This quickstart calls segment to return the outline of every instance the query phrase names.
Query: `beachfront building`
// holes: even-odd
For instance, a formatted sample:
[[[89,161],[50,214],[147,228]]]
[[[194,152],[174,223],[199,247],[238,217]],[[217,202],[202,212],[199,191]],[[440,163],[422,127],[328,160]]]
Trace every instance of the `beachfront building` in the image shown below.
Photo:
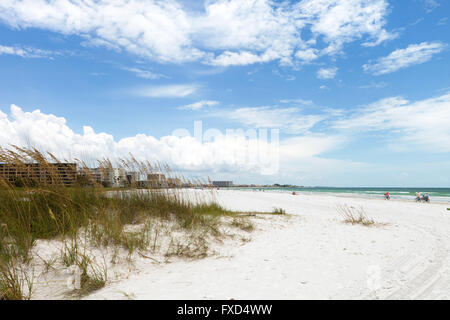
[[[16,186],[38,184],[62,184],[68,186],[72,186],[75,184],[77,176],[77,165],[74,163],[50,163],[46,164],[32,163],[18,164],[0,163],[0,179],[3,179]]]
[[[178,178],[167,178],[167,185],[171,188],[177,188],[182,187],[182,181]]]
[[[126,172],[126,183],[129,185],[133,185],[137,184],[140,179],[140,175],[139,172],[133,171],[128,171],[130,172]]]
[[[123,187],[125,183],[126,179],[125,170],[121,168],[105,168],[100,167],[96,168],[89,168],[88,171],[89,179],[93,182],[101,184],[105,186],[112,187]]]
[[[213,186],[218,187],[231,187],[233,186],[233,182],[231,181],[214,181],[212,182]]]
[[[104,181],[106,185],[113,187],[123,187],[125,182],[126,177],[125,174],[125,170],[121,168],[106,168],[108,169],[104,169]]]
[[[93,183],[94,182],[101,184],[103,180],[102,176],[103,177],[101,168],[90,168],[89,167],[88,172],[89,177]],[[84,175],[84,172],[80,173]]]
[[[164,174],[158,173],[154,173],[150,174],[147,174],[147,181],[149,185],[149,186],[159,188],[164,187],[168,187],[167,179],[166,178]]]
[[[157,173],[153,173],[151,174],[147,174],[146,176],[146,180],[138,180],[137,182],[137,186],[141,188],[166,188],[168,187],[168,183],[166,178],[164,174]]]

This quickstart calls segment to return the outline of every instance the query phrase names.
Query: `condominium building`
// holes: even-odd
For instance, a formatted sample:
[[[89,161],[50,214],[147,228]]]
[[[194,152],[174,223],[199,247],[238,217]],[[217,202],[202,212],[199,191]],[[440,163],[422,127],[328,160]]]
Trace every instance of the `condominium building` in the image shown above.
[[[88,168],[87,171],[87,175],[92,182],[101,183],[102,183],[103,179],[102,169],[100,168]],[[84,173],[85,172],[81,173],[84,174]]]
[[[108,168],[98,167],[96,168],[87,168],[83,170],[80,174],[87,177],[91,182],[91,183],[95,183],[102,184],[109,187],[123,187],[127,179],[124,169],[120,168]]]
[[[125,174],[125,170],[122,168],[109,168],[111,169],[106,169],[106,175],[105,179],[107,183],[114,187],[123,187],[125,182],[126,177]]]
[[[139,172],[133,171],[128,171],[130,172],[126,172],[126,181],[128,185],[133,185],[137,184],[140,179],[140,175]]]
[[[231,187],[233,186],[233,182],[231,181],[212,181],[213,186],[218,187]]]
[[[151,174],[147,174],[147,185],[153,187],[166,187],[168,186],[166,178],[164,174],[158,173],[153,173]]]
[[[63,184],[67,186],[73,186],[77,177],[77,164],[73,163],[50,163],[46,164],[34,163],[17,164],[5,163],[0,163],[0,178],[5,180],[12,184],[18,185],[45,184]]]
[[[170,188],[178,188],[182,186],[182,181],[178,178],[167,178],[167,183]]]

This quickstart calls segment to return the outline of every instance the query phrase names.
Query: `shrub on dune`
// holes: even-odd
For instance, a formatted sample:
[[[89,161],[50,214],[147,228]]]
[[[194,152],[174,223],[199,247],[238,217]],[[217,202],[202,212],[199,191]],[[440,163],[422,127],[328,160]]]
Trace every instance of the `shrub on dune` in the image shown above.
[[[346,205],[338,205],[336,209],[339,214],[344,218],[344,222],[346,223],[353,224],[351,225],[357,224],[365,226],[372,226],[376,225],[376,223],[373,219],[368,217],[365,211],[362,207],[360,208],[355,208],[350,206],[350,207]]]

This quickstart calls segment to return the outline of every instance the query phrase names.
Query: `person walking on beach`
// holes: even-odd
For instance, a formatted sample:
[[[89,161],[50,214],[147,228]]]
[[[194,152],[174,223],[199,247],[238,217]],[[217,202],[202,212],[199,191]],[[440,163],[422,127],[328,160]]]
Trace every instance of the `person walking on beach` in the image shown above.
[[[416,195],[416,201],[420,201],[421,199],[421,197],[420,192],[417,192]]]
[[[389,192],[386,192],[385,195],[385,200],[390,200],[390,197]]]

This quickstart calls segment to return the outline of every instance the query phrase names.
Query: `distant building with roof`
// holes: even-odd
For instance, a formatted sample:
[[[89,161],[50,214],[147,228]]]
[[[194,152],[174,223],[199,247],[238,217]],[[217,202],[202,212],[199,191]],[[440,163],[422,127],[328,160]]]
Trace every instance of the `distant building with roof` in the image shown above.
[[[3,179],[14,185],[18,185],[22,184],[29,185],[34,183],[39,184],[47,184],[51,185],[58,184],[62,184],[68,186],[72,186],[75,184],[77,177],[77,163],[46,163],[48,164],[32,163],[19,164],[11,163],[0,163],[0,179]]]
[[[231,181],[212,181],[213,186],[218,187],[231,187],[233,186],[233,182]]]

